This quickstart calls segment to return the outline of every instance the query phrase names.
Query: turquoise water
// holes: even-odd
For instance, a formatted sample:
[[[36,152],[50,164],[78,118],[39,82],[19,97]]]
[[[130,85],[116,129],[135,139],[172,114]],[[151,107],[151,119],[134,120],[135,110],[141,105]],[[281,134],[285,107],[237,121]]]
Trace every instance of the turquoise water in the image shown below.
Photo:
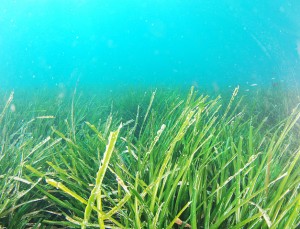
[[[279,82],[286,82],[292,85],[299,81],[300,31],[300,2],[283,0],[251,1],[224,0],[202,1],[156,0],[150,1],[130,0],[126,1],[78,0],[24,0],[20,1],[4,0],[0,3],[0,82],[1,88],[36,87],[67,85],[74,86],[78,80],[80,85],[108,85],[112,87],[119,85],[171,85],[175,84],[211,87],[227,87],[239,85],[246,90],[265,85],[275,85]]]

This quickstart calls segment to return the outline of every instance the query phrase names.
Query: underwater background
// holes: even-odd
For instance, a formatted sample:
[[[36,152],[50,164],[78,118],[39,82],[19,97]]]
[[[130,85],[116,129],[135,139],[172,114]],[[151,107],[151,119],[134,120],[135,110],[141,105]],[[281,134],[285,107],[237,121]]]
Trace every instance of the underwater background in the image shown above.
[[[103,228],[137,229],[230,228],[300,228],[300,13],[300,0],[94,0],[0,0],[0,228],[14,229]]]
[[[202,87],[208,90],[240,85],[242,90],[252,90],[256,87],[275,86],[283,82],[291,86],[299,83],[300,59],[300,2],[295,0],[249,1],[220,0],[204,1],[156,0],[148,1],[130,0],[126,1],[82,0],[25,0],[21,1],[1,0],[0,8],[0,89],[36,88],[65,86],[74,88],[77,81],[82,86],[102,86],[112,88],[116,86],[139,86],[178,85]]]

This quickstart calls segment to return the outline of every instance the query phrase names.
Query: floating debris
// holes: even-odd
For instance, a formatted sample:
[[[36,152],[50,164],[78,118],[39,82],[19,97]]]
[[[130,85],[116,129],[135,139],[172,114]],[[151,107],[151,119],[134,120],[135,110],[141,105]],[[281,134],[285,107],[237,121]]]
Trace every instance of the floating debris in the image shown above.
[[[249,86],[254,87],[258,85],[259,84],[254,84],[256,83],[252,84]]]

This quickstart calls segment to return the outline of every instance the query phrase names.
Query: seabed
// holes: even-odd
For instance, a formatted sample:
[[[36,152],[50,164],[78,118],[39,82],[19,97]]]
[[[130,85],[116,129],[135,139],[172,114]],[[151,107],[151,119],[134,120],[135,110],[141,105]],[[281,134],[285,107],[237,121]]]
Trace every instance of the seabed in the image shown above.
[[[42,93],[31,96],[18,96],[18,92],[3,95],[5,102],[0,107],[0,228],[212,228],[298,228],[300,224],[300,195],[299,191],[300,177],[300,143],[300,109],[297,103],[279,99],[285,94],[270,96],[262,93],[247,97],[236,89],[226,96],[210,97],[192,88],[186,95],[161,89],[144,92],[120,92],[103,96],[100,92],[91,97],[79,93]]]

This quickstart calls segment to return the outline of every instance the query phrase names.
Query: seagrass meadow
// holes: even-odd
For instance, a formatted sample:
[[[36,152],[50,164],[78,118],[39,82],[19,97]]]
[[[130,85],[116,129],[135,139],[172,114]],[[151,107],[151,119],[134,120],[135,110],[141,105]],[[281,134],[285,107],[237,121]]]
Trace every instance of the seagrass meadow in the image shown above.
[[[258,90],[254,93],[239,91],[238,87],[220,95],[211,95],[193,87],[186,91],[162,88],[142,90],[125,89],[117,92],[88,92],[78,89],[60,94],[55,91],[22,92],[18,91],[1,93],[0,116],[0,228],[194,228],[300,228],[300,117],[299,96],[287,96],[286,91]]]
[[[60,229],[64,228],[172,229],[300,229],[300,0],[275,0],[271,1],[251,0],[153,0],[149,1],[135,0],[0,0],[0,229]]]

